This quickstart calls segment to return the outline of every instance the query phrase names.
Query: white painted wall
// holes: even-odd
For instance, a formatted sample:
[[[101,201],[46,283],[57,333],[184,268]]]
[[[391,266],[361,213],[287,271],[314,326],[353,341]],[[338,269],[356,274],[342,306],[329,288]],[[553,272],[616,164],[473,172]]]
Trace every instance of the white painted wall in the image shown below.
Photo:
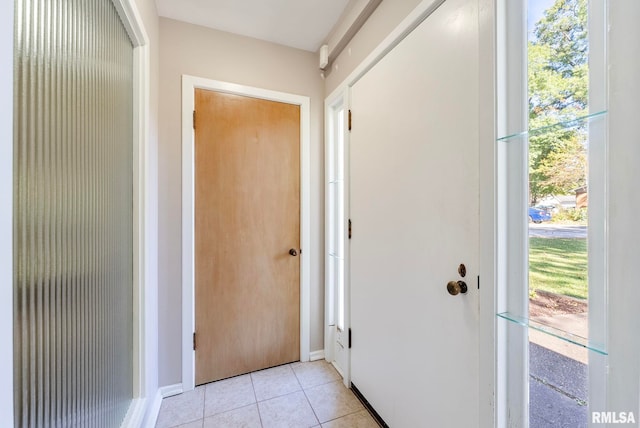
[[[389,0],[381,2],[374,12],[333,63],[331,70],[325,70],[326,81],[325,95],[331,94],[351,73],[395,28],[420,2],[420,0]]]
[[[159,198],[159,345],[160,385],[181,383],[181,280],[182,276],[181,251],[181,80],[182,74],[306,96],[311,98],[311,247],[302,249],[311,257],[311,318],[310,351],[323,350],[324,276],[324,187],[323,111],[324,87],[318,67],[317,55],[312,53],[168,19],[160,18]]]
[[[640,25],[640,3],[635,0],[618,0],[608,2],[610,15],[609,52],[609,155],[608,212],[609,216],[608,241],[609,248],[608,267],[609,309],[609,396],[608,411],[635,412],[636,422],[640,417],[640,334],[640,283],[636,269],[640,260],[640,230],[638,226],[638,214],[640,210],[640,200],[638,188],[640,181],[640,140],[638,126],[640,115]]]
[[[13,37],[14,0],[0,2],[0,64],[4,64],[0,68],[0,207],[0,272],[0,347],[2,351],[0,355],[0,382],[3,386],[0,390],[0,414],[4,423],[8,426],[13,425],[13,388],[9,387],[13,382],[13,299],[12,250],[13,244],[12,233],[13,171],[12,173],[13,157]]]

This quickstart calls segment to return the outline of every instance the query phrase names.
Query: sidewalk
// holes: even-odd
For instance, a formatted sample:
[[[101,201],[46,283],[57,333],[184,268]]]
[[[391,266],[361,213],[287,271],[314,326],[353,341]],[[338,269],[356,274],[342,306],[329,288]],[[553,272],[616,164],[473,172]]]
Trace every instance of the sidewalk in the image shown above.
[[[530,346],[530,427],[535,428],[548,428],[565,427],[576,428],[587,427],[588,416],[587,412],[588,390],[588,351],[582,347],[530,328],[529,332]],[[588,337],[588,313],[564,314],[546,316],[532,317],[533,320],[582,337]]]
[[[563,341],[550,335],[531,329],[529,333],[530,342],[534,343],[541,346],[585,364],[588,364],[588,353],[587,349],[577,345]],[[531,319],[560,330],[565,331],[584,338],[588,338],[588,313],[583,313],[533,317]]]
[[[531,342],[530,347],[530,355],[529,420],[531,428],[556,428],[560,427],[575,428],[586,428],[588,424],[588,410],[587,403],[588,397],[587,378],[588,367],[584,364]]]

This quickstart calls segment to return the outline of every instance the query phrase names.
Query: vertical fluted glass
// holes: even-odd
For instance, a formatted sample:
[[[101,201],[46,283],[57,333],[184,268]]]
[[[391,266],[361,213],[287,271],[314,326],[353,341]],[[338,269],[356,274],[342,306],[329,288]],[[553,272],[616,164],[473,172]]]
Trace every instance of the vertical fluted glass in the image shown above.
[[[114,427],[120,425],[132,401],[133,285],[133,135],[132,112],[133,50],[131,42],[111,0],[16,0],[15,50],[14,189],[14,351],[15,427]]]

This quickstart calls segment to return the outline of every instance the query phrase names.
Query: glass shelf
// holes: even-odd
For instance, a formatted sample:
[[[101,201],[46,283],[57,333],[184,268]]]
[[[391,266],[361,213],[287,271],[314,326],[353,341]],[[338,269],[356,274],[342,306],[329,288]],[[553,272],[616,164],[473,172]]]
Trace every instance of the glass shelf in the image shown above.
[[[554,132],[565,129],[575,128],[589,123],[597,119],[606,117],[607,112],[606,110],[593,113],[570,120],[561,122],[530,130],[512,134],[498,138],[497,141],[512,141],[525,139],[525,137],[538,136]]]
[[[608,355],[605,347],[599,344],[590,343],[588,339],[543,323],[523,317],[507,312],[497,314],[498,317],[524,327],[533,329],[557,338],[569,343],[582,347],[595,352],[601,355]]]

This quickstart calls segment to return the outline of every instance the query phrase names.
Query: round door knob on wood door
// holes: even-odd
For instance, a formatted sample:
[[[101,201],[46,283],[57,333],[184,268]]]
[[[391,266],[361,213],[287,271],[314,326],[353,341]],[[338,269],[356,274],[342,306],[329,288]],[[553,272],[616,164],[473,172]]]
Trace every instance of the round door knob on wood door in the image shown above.
[[[454,296],[460,294],[460,293],[464,294],[466,293],[468,288],[467,287],[466,283],[463,281],[450,281],[447,285],[447,290],[450,294]]]
[[[289,254],[292,256],[297,256],[298,254],[298,252],[294,249],[293,248],[289,250]]]

